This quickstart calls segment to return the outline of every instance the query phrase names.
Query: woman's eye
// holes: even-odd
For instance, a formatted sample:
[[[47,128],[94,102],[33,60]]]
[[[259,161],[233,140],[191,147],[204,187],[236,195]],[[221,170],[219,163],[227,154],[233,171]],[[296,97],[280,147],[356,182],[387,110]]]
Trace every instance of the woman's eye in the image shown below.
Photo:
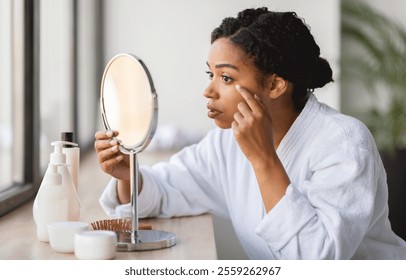
[[[222,75],[222,80],[226,83],[231,83],[233,80],[234,79],[226,75]]]
[[[221,75],[221,79],[227,84],[231,83],[234,79],[230,77],[227,75],[223,75],[225,74]],[[210,80],[211,80],[215,77],[214,76],[213,72],[209,71],[206,71],[206,74],[208,74]]]
[[[206,74],[208,74],[210,81],[213,77],[213,73],[210,71],[206,71]]]

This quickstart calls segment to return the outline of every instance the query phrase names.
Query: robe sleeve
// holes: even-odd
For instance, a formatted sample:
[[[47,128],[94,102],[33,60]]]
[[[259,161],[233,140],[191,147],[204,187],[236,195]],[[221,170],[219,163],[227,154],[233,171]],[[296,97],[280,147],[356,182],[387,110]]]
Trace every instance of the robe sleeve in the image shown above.
[[[158,163],[151,167],[147,166],[141,166],[140,171],[143,182],[143,187],[138,198],[140,217],[167,217],[197,215],[205,213],[210,213],[222,216],[226,216],[227,212],[224,199],[224,194],[219,181],[217,164],[219,160],[214,149],[207,148],[215,146],[213,136],[210,134],[199,143],[185,148],[170,158],[169,162],[164,162]],[[103,208],[108,215],[113,216],[131,215],[131,204],[120,205],[117,200],[116,187],[113,180],[106,188],[100,199]]]
[[[292,182],[288,187],[285,195],[272,210],[267,213],[256,229],[256,233],[264,239],[275,255],[282,259],[351,259],[369,229],[384,212],[386,206],[387,196],[386,175],[373,140],[366,128],[359,126],[353,131],[346,131],[338,129],[334,131],[326,131],[322,141],[315,141],[314,145],[309,148],[311,154],[309,162],[303,164],[309,164],[309,179],[302,182]]]

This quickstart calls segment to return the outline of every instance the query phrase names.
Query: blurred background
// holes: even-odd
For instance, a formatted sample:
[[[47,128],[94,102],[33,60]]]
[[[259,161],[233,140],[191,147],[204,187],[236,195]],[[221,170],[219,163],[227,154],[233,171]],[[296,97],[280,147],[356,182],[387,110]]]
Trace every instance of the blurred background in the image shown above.
[[[58,140],[62,131],[74,131],[83,154],[93,153],[94,133],[102,127],[99,109],[100,82],[104,67],[110,58],[121,52],[133,53],[144,61],[151,73],[159,98],[159,112],[158,129],[151,144],[144,153],[150,156],[145,164],[164,159],[184,146],[198,141],[215,124],[207,118],[206,101],[202,94],[208,82],[206,60],[210,44],[210,33],[226,16],[234,16],[244,8],[266,6],[272,10],[283,11],[292,10],[304,18],[321,49],[321,55],[329,61],[333,69],[335,82],[315,92],[319,100],[347,114],[357,117],[368,125],[377,143],[388,174],[390,217],[394,230],[406,239],[406,224],[404,220],[406,191],[406,19],[402,13],[406,8],[406,2],[399,0],[329,0],[267,0],[209,0],[201,1],[179,0],[85,0],[0,0],[0,216],[34,197],[48,163],[52,140]],[[246,258],[232,238],[224,238],[231,235],[233,230],[227,222],[215,218],[215,230],[219,259]],[[94,160],[94,169],[99,171],[98,163]]]

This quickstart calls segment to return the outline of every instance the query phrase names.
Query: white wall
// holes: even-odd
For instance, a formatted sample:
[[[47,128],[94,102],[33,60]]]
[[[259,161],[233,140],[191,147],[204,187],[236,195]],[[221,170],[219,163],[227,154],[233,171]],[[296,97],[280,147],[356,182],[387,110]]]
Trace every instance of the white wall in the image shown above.
[[[179,0],[143,0],[139,1],[123,0],[106,0],[105,11],[105,65],[111,57],[120,52],[129,52],[135,54],[145,62],[151,72],[159,97],[159,126],[174,124],[181,129],[205,131],[213,127],[212,121],[207,118],[206,107],[206,101],[202,94],[208,82],[208,78],[206,74],[206,58],[210,45],[210,35],[212,30],[220,24],[222,19],[228,16],[235,16],[241,10],[251,7],[267,6],[269,9],[281,11],[292,10],[305,19],[322,51],[322,55],[329,61],[335,73],[334,77],[336,82],[316,91],[320,100],[338,108],[340,103],[339,94],[338,72],[339,48],[340,44],[339,31],[339,0],[326,1],[322,0],[276,0],[272,1],[238,0],[207,0],[201,1]],[[214,225],[218,255],[219,259],[242,259],[246,258],[235,236],[230,223],[225,220],[215,218]]]

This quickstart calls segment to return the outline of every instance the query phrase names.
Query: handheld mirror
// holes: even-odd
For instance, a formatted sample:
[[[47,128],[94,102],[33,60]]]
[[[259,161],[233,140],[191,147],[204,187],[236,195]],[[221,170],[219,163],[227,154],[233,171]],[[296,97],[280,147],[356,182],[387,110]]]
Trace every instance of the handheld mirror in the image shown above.
[[[140,59],[133,55],[129,54],[118,54],[109,61],[104,71],[101,84],[101,91],[100,102],[102,118],[106,130],[115,130],[119,132],[116,138],[121,152],[129,155],[130,159],[130,177],[131,187],[132,227],[130,233],[124,232],[117,232],[118,238],[117,251],[135,251],[165,248],[175,245],[176,241],[175,234],[157,230],[139,230],[138,207],[138,182],[139,174],[137,158],[137,154],[147,147],[155,132],[157,124],[157,116],[158,108],[157,95],[154,88],[151,76],[146,66]]]

